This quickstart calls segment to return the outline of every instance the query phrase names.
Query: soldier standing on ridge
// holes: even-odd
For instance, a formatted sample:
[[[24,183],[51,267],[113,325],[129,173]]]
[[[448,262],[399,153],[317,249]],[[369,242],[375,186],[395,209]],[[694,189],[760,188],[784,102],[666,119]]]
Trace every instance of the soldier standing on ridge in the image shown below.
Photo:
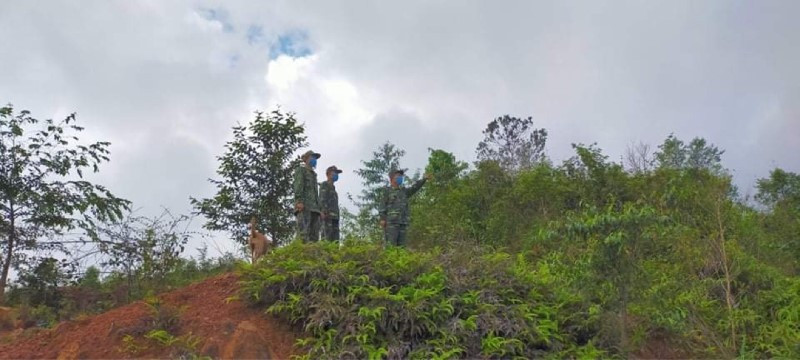
[[[424,184],[431,176],[427,174],[420,180],[409,188],[402,187],[405,179],[404,170],[392,170],[389,174],[391,186],[385,190],[384,196],[379,209],[380,219],[380,225],[384,229],[385,241],[387,244],[404,247],[406,243],[406,230],[409,223],[409,212],[408,199],[420,190]]]
[[[326,176],[327,180],[321,183],[319,187],[319,193],[321,209],[322,231],[322,239],[330,241],[338,241],[340,237],[339,232],[339,212],[338,195],[334,183],[338,181],[339,175],[343,171],[334,166],[329,166],[326,171]]]
[[[319,240],[320,222],[320,207],[318,190],[317,175],[314,169],[321,155],[310,150],[303,154],[301,158],[303,163],[295,169],[293,182],[295,202],[295,211],[297,231],[297,237],[304,242],[316,242]]]

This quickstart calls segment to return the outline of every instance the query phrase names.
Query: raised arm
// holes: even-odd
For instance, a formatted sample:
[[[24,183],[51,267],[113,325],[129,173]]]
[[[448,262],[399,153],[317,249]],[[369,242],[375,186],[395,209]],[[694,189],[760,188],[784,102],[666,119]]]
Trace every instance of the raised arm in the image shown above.
[[[427,180],[427,178],[423,178],[407,189],[407,193],[409,197],[414,195],[415,194],[420,190]]]

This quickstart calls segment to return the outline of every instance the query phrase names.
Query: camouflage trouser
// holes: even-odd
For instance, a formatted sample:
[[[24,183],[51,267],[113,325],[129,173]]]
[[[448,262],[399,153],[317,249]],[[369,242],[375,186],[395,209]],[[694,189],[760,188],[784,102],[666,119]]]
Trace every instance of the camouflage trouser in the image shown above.
[[[330,241],[338,241],[340,237],[339,226],[339,218],[331,218],[329,217],[322,221],[322,239]]]
[[[297,237],[303,242],[316,242],[319,240],[320,226],[320,214],[317,212],[313,212],[306,210],[296,213],[296,225]]]
[[[386,244],[391,245],[402,247],[405,247],[406,243],[406,232],[407,224],[387,224],[384,231],[385,235],[385,240]]]

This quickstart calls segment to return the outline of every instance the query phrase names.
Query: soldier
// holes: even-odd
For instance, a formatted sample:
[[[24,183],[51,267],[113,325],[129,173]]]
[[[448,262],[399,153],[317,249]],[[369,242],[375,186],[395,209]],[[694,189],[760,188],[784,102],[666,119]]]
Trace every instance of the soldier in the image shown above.
[[[303,163],[296,168],[294,174],[294,181],[295,213],[297,225],[297,236],[302,241],[315,242],[319,240],[320,222],[320,209],[317,178],[317,174],[314,170],[317,162],[321,155],[310,150],[303,154],[301,158]]]
[[[338,181],[339,175],[343,171],[334,166],[330,166],[326,171],[327,180],[321,183],[319,187],[320,204],[321,208],[322,232],[322,236],[324,240],[335,241],[339,241],[339,212],[338,195],[334,183]]]
[[[381,203],[379,211],[380,215],[380,225],[384,230],[385,240],[387,244],[398,246],[405,246],[406,240],[406,231],[409,221],[409,214],[408,199],[420,190],[426,181],[431,178],[427,173],[424,178],[408,188],[402,187],[405,179],[404,170],[392,170],[389,174],[391,186],[385,190],[383,199]]]

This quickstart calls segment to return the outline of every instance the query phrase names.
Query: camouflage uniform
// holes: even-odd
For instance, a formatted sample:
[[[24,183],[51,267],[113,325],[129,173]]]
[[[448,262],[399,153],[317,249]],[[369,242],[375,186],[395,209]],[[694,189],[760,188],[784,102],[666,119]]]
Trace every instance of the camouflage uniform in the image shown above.
[[[319,240],[320,222],[320,211],[318,190],[317,175],[313,169],[305,164],[302,164],[294,170],[294,180],[293,184],[294,190],[295,204],[300,203],[304,204],[304,210],[295,213],[297,234],[301,241],[308,242],[316,242]]]
[[[405,246],[406,242],[406,230],[409,223],[409,209],[408,202],[409,198],[419,191],[427,180],[423,179],[417,182],[409,188],[399,187],[395,188],[391,186],[385,189],[383,199],[379,210],[380,218],[386,222],[384,233],[386,243],[397,246]]]
[[[319,192],[321,211],[325,216],[325,218],[322,222],[322,237],[324,240],[335,241],[339,241],[339,214],[338,195],[334,184],[328,181],[325,181],[319,184]]]

